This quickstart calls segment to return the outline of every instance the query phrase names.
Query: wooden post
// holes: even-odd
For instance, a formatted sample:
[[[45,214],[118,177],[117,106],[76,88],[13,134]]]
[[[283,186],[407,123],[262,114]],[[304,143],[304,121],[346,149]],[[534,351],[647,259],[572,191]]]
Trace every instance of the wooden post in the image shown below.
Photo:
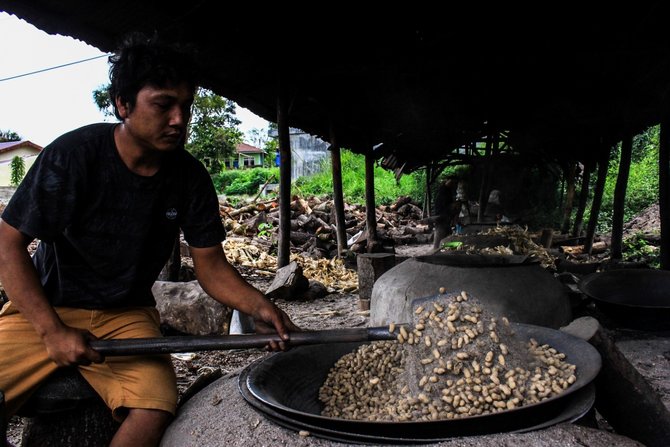
[[[584,252],[590,255],[592,250],[596,227],[603,195],[609,163],[609,148],[603,143],[600,149],[600,158],[598,162],[598,170],[595,189],[591,208],[591,212],[589,222],[587,228],[587,232],[584,244]]]
[[[622,248],[623,232],[624,216],[625,198],[631,162],[632,146],[633,137],[630,132],[626,132],[622,142],[622,146],[618,174],[614,192],[613,205],[613,211],[611,237],[611,258],[614,260],[622,260]]]
[[[664,270],[670,270],[670,101],[666,98],[663,105],[663,110],[661,118],[659,158],[659,209],[661,242],[660,243],[660,268]]]
[[[432,194],[431,187],[433,180],[432,181],[433,169],[433,162],[427,162],[425,169],[425,175],[426,179],[425,186],[424,202],[423,211],[424,213],[423,218],[432,216]]]
[[[561,234],[567,234],[570,229],[570,223],[573,206],[575,191],[575,179],[576,163],[572,162],[569,162],[565,174],[567,186],[564,208],[563,223],[561,229]]]
[[[374,160],[371,149],[365,154],[365,189],[366,211],[366,223],[368,232],[367,245],[367,251],[370,252],[374,250],[377,240],[376,223],[376,212],[374,186]]]
[[[373,287],[377,279],[383,274],[395,266],[395,255],[391,253],[362,253],[357,255],[357,267],[359,291],[359,306],[360,310],[369,310]]]
[[[330,147],[333,185],[333,199],[334,203],[336,224],[337,246],[338,256],[342,256],[347,247],[347,237],[345,225],[345,218],[343,192],[341,164],[341,157],[340,148],[335,137],[334,132],[331,125],[331,143]]]
[[[286,267],[290,261],[290,213],[291,191],[291,158],[290,137],[288,119],[288,102],[285,92],[280,89],[280,93],[278,97],[277,118],[279,151],[280,155],[279,184],[279,216],[278,247],[277,268]]]
[[[482,164],[482,176],[478,200],[479,205],[477,217],[477,222],[482,222],[488,201],[489,173],[489,167],[491,155],[493,136],[490,131],[486,142],[484,160]]]
[[[540,239],[540,243],[539,245],[547,249],[551,248],[553,240],[553,229],[551,228],[546,228],[542,230]]]
[[[582,174],[582,180],[580,193],[578,207],[575,217],[574,225],[572,233],[572,237],[579,237],[582,231],[583,219],[584,213],[588,199],[590,186],[590,180],[591,172],[593,169],[593,162],[589,160],[584,163],[584,171]]]

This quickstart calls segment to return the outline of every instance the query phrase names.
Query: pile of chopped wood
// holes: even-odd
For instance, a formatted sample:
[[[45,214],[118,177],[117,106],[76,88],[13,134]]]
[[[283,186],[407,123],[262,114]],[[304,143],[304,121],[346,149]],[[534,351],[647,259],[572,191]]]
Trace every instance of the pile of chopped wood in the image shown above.
[[[316,197],[305,199],[295,196],[291,202],[290,235],[292,251],[314,259],[335,258],[337,254],[336,220],[333,200],[322,200]],[[262,247],[269,251],[276,242],[279,223],[279,209],[276,201],[253,202],[236,208],[226,203],[220,204],[220,213],[228,233],[237,236],[251,237],[255,245]],[[391,239],[397,244],[428,243],[431,236],[429,226],[417,223],[422,217],[422,210],[407,197],[401,197],[393,205],[384,205],[376,207],[377,236],[381,241]],[[353,252],[365,252],[367,236],[365,219],[366,211],[364,206],[345,204],[345,226],[349,250]],[[262,266],[264,260],[259,260]]]

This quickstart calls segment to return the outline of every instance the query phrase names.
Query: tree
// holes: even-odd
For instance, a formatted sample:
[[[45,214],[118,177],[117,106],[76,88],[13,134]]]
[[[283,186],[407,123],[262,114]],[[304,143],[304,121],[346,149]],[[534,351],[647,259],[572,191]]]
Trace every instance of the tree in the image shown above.
[[[247,132],[247,137],[249,142],[253,145],[259,148],[263,148],[269,138],[266,131],[264,129],[254,128]]]
[[[18,134],[14,132],[9,130],[5,131],[0,130],[0,142],[4,142],[19,141],[21,140],[21,138]]]
[[[25,164],[23,158],[17,155],[13,157],[9,167],[11,172],[10,177],[10,184],[13,186],[18,186],[22,181],[25,174]]]
[[[276,137],[269,137],[269,130],[255,128],[248,131],[247,136],[250,139],[251,143],[257,147],[262,148],[265,152],[265,156],[263,166],[270,168],[275,166],[275,158],[278,148],[278,142]],[[276,124],[270,122],[270,129],[274,128],[276,131]]]
[[[101,85],[98,89],[94,90],[92,94],[94,102],[100,111],[107,117],[113,117],[114,115],[113,105],[109,96],[108,85]]]
[[[266,151],[265,165],[268,167],[273,167],[276,165],[275,160],[279,149],[278,136],[278,128],[276,123],[270,121],[267,133],[267,137],[264,143],[263,149]]]
[[[265,142],[263,149],[264,149],[266,153],[264,161],[264,167],[275,167],[275,161],[276,155],[278,151],[278,142],[277,138],[268,138]]]
[[[235,114],[235,103],[204,89],[199,89],[194,100],[191,122],[191,131],[185,148],[202,162],[212,175],[220,172],[225,159],[232,157],[236,154],[236,145],[242,141],[242,133],[237,127],[240,123]]]

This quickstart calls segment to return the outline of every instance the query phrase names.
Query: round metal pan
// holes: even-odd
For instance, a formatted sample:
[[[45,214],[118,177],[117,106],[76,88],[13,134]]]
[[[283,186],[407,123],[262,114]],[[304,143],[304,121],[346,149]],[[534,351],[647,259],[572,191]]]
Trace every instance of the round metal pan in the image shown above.
[[[406,435],[399,437],[391,437],[386,434],[378,435],[367,433],[349,432],[335,430],[327,426],[315,425],[313,423],[297,420],[266,405],[255,397],[244,384],[248,379],[248,375],[255,366],[251,365],[242,371],[239,380],[240,393],[249,404],[270,420],[279,425],[292,430],[299,431],[305,430],[314,436],[338,442],[353,442],[365,444],[409,444],[438,442],[447,440],[451,437],[441,437],[435,438],[423,437],[407,438]],[[554,417],[534,425],[525,424],[523,419],[516,420],[517,425],[505,427],[504,432],[520,433],[543,429],[560,423],[577,421],[588,413],[595,403],[595,385],[592,383],[565,398],[561,409]]]
[[[424,422],[380,422],[358,421],[321,416],[322,406],[318,399],[318,391],[334,363],[342,356],[356,349],[361,343],[332,344],[325,346],[305,346],[271,356],[251,365],[240,380],[240,389],[246,389],[256,403],[299,424],[321,427],[335,432],[396,439],[445,439],[458,436],[478,435],[519,430],[539,425],[558,418],[566,409],[566,399],[591,383],[600,370],[601,359],[596,349],[583,340],[553,329],[531,325],[515,324],[515,330],[522,339],[534,338],[541,343],[546,343],[566,354],[566,361],[577,365],[577,381],[562,394],[542,402],[498,413],[448,420]]]
[[[643,330],[670,330],[670,271],[647,269],[617,269],[592,274],[585,277],[579,282],[578,287],[584,294],[593,299],[599,310],[608,317],[619,327]]]

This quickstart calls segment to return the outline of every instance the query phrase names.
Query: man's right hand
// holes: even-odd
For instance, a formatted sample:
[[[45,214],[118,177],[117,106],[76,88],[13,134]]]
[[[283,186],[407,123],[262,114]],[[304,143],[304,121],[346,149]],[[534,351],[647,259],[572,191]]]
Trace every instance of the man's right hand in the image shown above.
[[[43,336],[43,341],[46,347],[49,357],[59,366],[88,365],[92,363],[100,363],[104,361],[104,357],[90,347],[88,342],[96,337],[84,330],[77,329],[64,325],[61,329]]]
[[[103,362],[103,357],[88,346],[88,341],[94,337],[87,332],[72,328],[63,324],[47,298],[34,265],[26,247],[34,238],[26,235],[0,218],[0,276],[5,292],[16,308],[32,325],[41,337],[46,347],[49,356],[58,366],[87,365],[93,362]]]

